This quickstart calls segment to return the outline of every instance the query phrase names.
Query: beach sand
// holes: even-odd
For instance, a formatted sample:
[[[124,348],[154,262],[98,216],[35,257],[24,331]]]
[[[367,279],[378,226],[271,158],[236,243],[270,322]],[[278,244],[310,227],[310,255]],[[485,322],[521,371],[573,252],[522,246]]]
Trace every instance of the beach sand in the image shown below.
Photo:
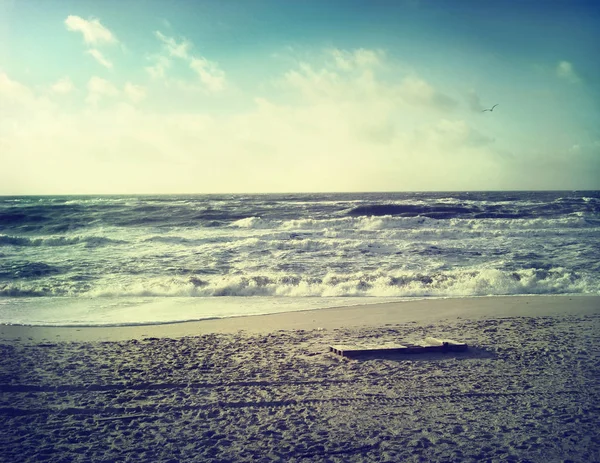
[[[8,462],[175,461],[290,461],[378,462],[425,461],[497,461],[592,462],[600,459],[600,296],[540,296],[431,300],[331,309],[157,326],[98,328],[0,327],[0,460]],[[416,341],[427,336],[449,338],[469,343],[469,351],[453,353],[371,355],[360,359],[346,359],[327,352],[330,344]]]

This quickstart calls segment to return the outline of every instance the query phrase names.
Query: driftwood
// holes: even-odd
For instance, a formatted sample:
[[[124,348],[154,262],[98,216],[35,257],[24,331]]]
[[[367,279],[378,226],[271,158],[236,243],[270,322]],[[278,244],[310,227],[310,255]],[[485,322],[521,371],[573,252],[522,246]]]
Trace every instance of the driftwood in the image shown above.
[[[401,354],[413,354],[435,352],[451,352],[464,351],[468,349],[468,344],[449,339],[440,339],[429,337],[416,343],[385,343],[381,344],[367,343],[347,344],[333,345],[329,347],[330,352],[346,357],[355,357],[363,355],[382,354],[398,353]]]

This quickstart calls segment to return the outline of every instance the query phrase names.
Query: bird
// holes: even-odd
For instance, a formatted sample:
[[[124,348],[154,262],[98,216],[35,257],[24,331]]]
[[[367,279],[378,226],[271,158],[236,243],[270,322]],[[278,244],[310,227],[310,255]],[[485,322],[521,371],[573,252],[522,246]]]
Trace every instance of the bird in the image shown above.
[[[493,112],[494,108],[499,105],[497,104],[493,105],[491,108],[485,109],[481,112],[483,112],[488,111]]]

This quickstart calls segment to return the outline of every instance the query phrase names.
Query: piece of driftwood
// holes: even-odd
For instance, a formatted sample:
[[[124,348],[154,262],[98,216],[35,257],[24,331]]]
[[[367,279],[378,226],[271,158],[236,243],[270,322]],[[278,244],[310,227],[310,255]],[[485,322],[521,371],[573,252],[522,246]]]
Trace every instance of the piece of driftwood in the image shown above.
[[[362,355],[385,354],[397,353],[402,354],[413,354],[435,352],[452,352],[465,351],[468,347],[466,343],[462,343],[451,339],[441,339],[428,337],[423,340],[415,343],[367,343],[347,344],[333,345],[329,347],[330,352],[346,357],[357,357]]]

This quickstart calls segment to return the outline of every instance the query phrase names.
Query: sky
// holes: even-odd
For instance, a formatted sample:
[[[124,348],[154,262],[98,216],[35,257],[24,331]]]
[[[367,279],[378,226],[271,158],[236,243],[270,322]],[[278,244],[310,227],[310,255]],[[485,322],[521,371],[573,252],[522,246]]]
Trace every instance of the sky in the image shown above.
[[[600,189],[600,2],[593,0],[308,0],[298,1],[264,0],[191,1],[179,0],[0,0],[0,195],[45,194],[168,194],[219,193]]]

